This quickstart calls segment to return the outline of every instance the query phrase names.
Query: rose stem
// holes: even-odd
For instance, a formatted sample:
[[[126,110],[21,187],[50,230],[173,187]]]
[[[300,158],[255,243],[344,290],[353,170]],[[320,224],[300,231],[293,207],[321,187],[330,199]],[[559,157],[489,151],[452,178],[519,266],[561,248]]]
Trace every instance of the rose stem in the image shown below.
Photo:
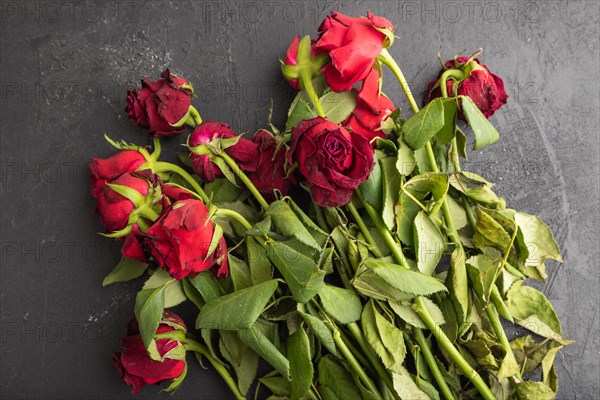
[[[448,386],[438,367],[437,363],[433,355],[429,346],[428,346],[423,333],[420,329],[414,328],[413,330],[414,336],[420,348],[434,378],[441,390],[443,395],[446,400],[454,400],[455,398],[452,392]],[[433,364],[434,368],[430,368]]]
[[[390,376],[378,357],[369,346],[366,342],[363,334],[361,330],[355,322],[353,322],[346,325],[355,340],[377,372],[385,384],[391,392],[395,399],[399,400],[400,398],[393,386],[393,382]]]
[[[251,181],[248,177],[232,158],[225,151],[221,151],[217,156],[222,158],[250,191],[264,210],[268,209],[269,204]]]
[[[495,333],[505,351],[507,357],[510,357],[516,364],[516,359],[508,339],[499,319],[498,311],[493,303],[488,303],[485,307],[486,313],[491,323]],[[441,75],[440,82],[440,87],[443,98],[448,98],[448,94],[446,82],[448,78],[453,77],[459,79],[465,76],[461,71],[453,70],[448,70]],[[476,231],[476,220],[471,207],[471,202],[465,194],[461,192],[461,199],[471,227]],[[451,160],[456,172],[461,172],[460,162],[457,145],[456,136],[454,135],[451,142]],[[505,265],[516,235],[517,229],[515,226],[515,231],[513,235],[512,240],[506,252],[502,265],[499,270]],[[518,379],[522,380],[522,374],[518,370],[515,374]]]
[[[325,115],[324,111],[312,82],[312,77],[309,71],[302,69],[299,78],[300,85],[302,89],[304,89],[307,93],[311,102],[315,108],[319,116],[324,117]]]
[[[495,399],[494,395],[478,373],[472,369],[431,316],[428,311],[424,306],[424,300],[420,297],[416,297],[415,303],[421,311],[419,314],[425,321],[427,325],[439,342],[446,350],[453,360],[477,388],[484,398],[489,399]],[[379,59],[392,70],[405,94],[413,112],[417,113],[419,109],[411,92],[407,82],[398,65],[385,48],[381,53]],[[464,250],[453,221],[448,202],[446,197],[444,197],[442,208],[447,225],[449,230],[448,235],[455,245]],[[431,169],[435,172],[439,172],[439,168],[430,141],[426,141],[426,151]]]
[[[213,366],[222,377],[233,393],[237,400],[246,400],[246,398],[240,391],[235,381],[231,376],[227,370],[224,365],[214,358],[211,355],[207,348],[198,342],[188,338],[186,338],[185,345],[186,350],[193,351],[199,353],[207,359]]]
[[[355,206],[350,202],[347,206],[354,218],[367,242],[371,247],[370,249],[377,258],[384,257],[377,245],[374,239],[365,223]]]
[[[247,219],[237,212],[236,211],[224,208],[219,208],[216,212],[215,214],[232,218],[244,226],[245,229],[249,230],[253,227],[252,226],[248,221]]]
[[[204,203],[209,203],[210,200],[208,196],[197,181],[187,172],[182,168],[174,164],[166,162],[156,162],[152,164],[152,168],[154,173],[161,172],[172,172],[176,173],[189,183],[198,194],[201,198]]]

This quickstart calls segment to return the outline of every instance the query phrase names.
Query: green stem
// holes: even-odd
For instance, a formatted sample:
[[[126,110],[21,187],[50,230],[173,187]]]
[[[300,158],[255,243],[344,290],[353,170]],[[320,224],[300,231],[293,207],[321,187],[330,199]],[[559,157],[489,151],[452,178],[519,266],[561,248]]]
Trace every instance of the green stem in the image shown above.
[[[213,366],[216,370],[222,377],[233,393],[237,400],[246,400],[246,398],[240,391],[235,381],[229,373],[223,364],[211,356],[209,350],[204,346],[198,342],[191,339],[186,339],[185,346],[187,350],[193,351],[199,353],[207,359]]]
[[[358,187],[355,191],[360,201],[374,223],[377,229],[382,235],[394,258],[400,265],[406,268],[410,268],[399,244],[396,242],[391,233],[377,212],[365,199]]]
[[[300,73],[299,79],[300,87],[305,90],[308,95],[311,102],[317,112],[318,116],[324,117],[325,115],[324,111],[319,99],[317,92],[312,83],[312,77],[310,72],[304,69],[302,69]]]
[[[448,386],[431,351],[431,350],[426,341],[425,337],[423,333],[420,329],[414,328],[413,330],[414,336],[417,342],[428,365],[429,369],[438,385],[442,393],[446,400],[453,400],[455,399],[454,395]]]
[[[216,215],[233,218],[233,219],[237,221],[242,225],[248,230],[252,228],[252,226],[247,219],[237,212],[236,211],[224,208],[220,208],[216,211]]]
[[[371,250],[376,257],[379,258],[384,257],[380,250],[377,246],[377,244],[365,223],[355,206],[350,202],[347,206],[353,216],[363,235],[371,247]]]
[[[228,165],[254,196],[260,205],[264,210],[268,209],[269,204],[241,168],[237,164],[225,151],[220,152],[217,157],[221,157]]]
[[[439,325],[435,321],[429,312],[422,297],[417,297],[415,300],[415,310],[436,338],[438,343],[446,352],[463,373],[474,385],[485,400],[495,400],[496,398],[480,375],[470,365],[464,358],[445,334]]]
[[[139,215],[144,218],[151,221],[151,222],[155,222],[159,217],[159,214],[155,212],[152,208],[146,205],[142,205],[138,210]]]
[[[153,161],[158,161],[159,158],[161,153],[162,149],[159,137],[154,137],[153,140],[153,146],[154,150],[150,156]]]
[[[391,377],[382,363],[379,358],[369,346],[362,332],[356,323],[353,322],[346,325],[351,334],[376,371],[379,376],[390,391],[396,400],[401,400],[394,388]]]
[[[340,332],[336,329],[333,333],[333,338],[334,342],[350,366],[353,371],[357,374],[359,378],[367,389],[371,391],[378,399],[383,399],[378,389],[374,383],[367,375],[351,352],[348,348],[345,343],[341,338]]]
[[[186,182],[188,182],[201,198],[204,203],[209,203],[210,200],[208,196],[197,181],[186,171],[182,168],[174,164],[166,162],[157,162],[152,165],[153,173],[164,172],[172,172],[176,173],[182,177]]]
[[[420,110],[416,103],[414,98],[411,93],[409,88],[408,83],[401,70],[395,61],[391,56],[387,50],[388,49],[383,49],[378,58],[381,62],[387,66],[393,72],[406,96],[410,106],[413,112],[416,113]]]
[[[189,113],[192,118],[195,125],[196,126],[200,125],[202,123],[202,119],[197,109],[190,105],[189,109]]]
[[[494,331],[502,346],[505,350],[506,356],[512,358],[516,365],[516,359],[512,350],[510,343],[502,326],[497,309],[491,302],[485,308],[486,313],[492,325]],[[516,375],[519,380],[522,380],[522,376],[520,372],[517,372]]]

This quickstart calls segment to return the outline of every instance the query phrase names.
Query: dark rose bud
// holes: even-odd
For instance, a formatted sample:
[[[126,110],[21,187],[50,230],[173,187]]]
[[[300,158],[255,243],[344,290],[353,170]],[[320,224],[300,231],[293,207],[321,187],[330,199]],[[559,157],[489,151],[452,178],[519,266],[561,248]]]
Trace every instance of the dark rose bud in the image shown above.
[[[370,141],[377,137],[385,138],[385,134],[382,130],[382,124],[389,116],[393,111],[396,108],[390,99],[380,92],[379,87],[379,74],[374,68],[365,80],[357,97],[357,103],[355,108],[348,118],[341,124],[353,132],[359,134]]]
[[[287,194],[292,183],[296,183],[293,175],[288,177],[285,167],[286,163],[286,149],[284,145],[277,149],[278,144],[272,134],[266,131],[262,130],[254,136],[253,140],[258,146],[258,166],[255,172],[248,177],[261,193],[273,198],[274,190],[279,190],[283,195]]]
[[[169,272],[175,279],[179,280],[189,275],[193,276],[205,270],[213,268],[213,273],[218,277],[226,277],[228,272],[227,250],[224,238],[221,238],[216,248],[210,249],[214,231],[214,223],[209,218],[209,211],[202,201],[193,199],[178,200],[169,208],[163,214],[143,235],[145,239],[145,243],[161,268]]]
[[[238,136],[235,132],[230,129],[228,125],[220,122],[206,121],[195,128],[189,140],[189,146],[194,147],[207,144],[218,138],[228,139]],[[241,138],[236,144],[226,149],[226,153],[232,157],[245,172],[252,172],[256,170],[258,159],[258,146],[249,139]],[[193,171],[197,174],[206,182],[211,182],[223,176],[223,174],[217,165],[211,161],[211,156],[206,154],[200,155],[192,153],[191,155]]]
[[[190,109],[193,89],[190,83],[183,79],[175,76],[167,69],[161,75],[161,79],[155,82],[149,81],[146,77],[142,81],[142,88],[128,92],[127,105],[125,109],[129,118],[133,120],[141,127],[149,129],[155,137],[172,136],[185,132],[185,126],[182,121]]]
[[[508,96],[504,88],[504,82],[500,77],[490,72],[488,68],[483,64],[481,64],[477,58],[460,57],[455,60],[448,60],[445,64],[445,68],[441,71],[436,79],[428,84],[427,94],[425,100],[425,104],[442,95],[439,81],[443,73],[450,69],[452,69],[462,72],[463,78],[459,80],[456,95],[462,95],[470,97],[487,119],[491,116],[507,102]],[[454,96],[453,87],[455,78],[450,77],[446,82],[447,91],[449,96]]]
[[[111,185],[117,185],[137,192],[139,196],[145,198],[152,195],[150,188],[157,184],[156,177],[148,170],[136,172],[129,172],[122,175],[113,181],[107,182],[95,192],[95,196],[97,203],[95,211],[99,216],[108,233],[110,233],[122,230],[136,222],[130,218],[136,208],[142,206],[142,204],[134,204],[133,200],[117,192]]]
[[[350,202],[353,191],[357,186],[366,181],[374,165],[373,150],[368,140],[360,135],[349,132],[341,126],[318,116],[310,120],[305,120],[299,123],[292,131],[292,139],[288,157],[289,162],[297,164],[299,173],[304,176],[310,189],[313,200],[319,205],[329,207],[345,205]]]
[[[328,85],[336,92],[349,90],[358,82],[366,78],[370,72],[376,59],[384,48],[392,44],[394,27],[391,22],[384,18],[369,13],[367,18],[362,17],[354,18],[344,15],[338,12],[333,12],[324,20],[319,29],[320,35],[316,42],[316,48],[319,53],[324,52],[329,54],[331,61],[326,67],[325,74]]]
[[[89,166],[91,173],[91,178],[92,192],[94,193],[104,186],[107,181],[112,181],[126,173],[135,171],[146,162],[145,158],[137,151],[131,150],[124,150],[107,159],[92,158],[92,160]]]
[[[158,383],[165,380],[170,380],[178,378],[183,374],[186,368],[185,349],[182,343],[172,338],[156,339],[156,346],[162,361],[154,360],[149,356],[139,333],[137,321],[133,320],[129,323],[127,336],[121,339],[122,351],[113,353],[113,361],[121,377],[126,384],[132,387],[132,394],[138,394],[145,385]],[[180,317],[166,310],[155,334],[162,334],[179,331],[184,335],[187,329]]]

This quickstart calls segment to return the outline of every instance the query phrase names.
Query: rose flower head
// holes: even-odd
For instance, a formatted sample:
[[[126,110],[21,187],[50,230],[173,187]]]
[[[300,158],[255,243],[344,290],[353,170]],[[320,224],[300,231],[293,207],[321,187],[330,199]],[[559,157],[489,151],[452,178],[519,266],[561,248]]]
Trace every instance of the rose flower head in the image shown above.
[[[301,121],[292,131],[291,145],[287,155],[289,163],[296,166],[298,171],[305,179],[310,190],[313,201],[319,205],[329,207],[345,205],[350,202],[353,190],[367,179],[374,166],[374,152],[368,140],[363,136],[350,132],[343,127],[322,117],[318,117]]]
[[[249,175],[250,180],[262,194],[274,198],[275,189],[285,196],[288,192],[292,184],[296,181],[293,175],[288,175],[286,168],[286,147],[278,142],[275,136],[266,130],[261,130],[253,137],[252,141],[258,145],[258,151],[257,155],[258,159],[257,167],[255,171]]]
[[[490,117],[507,102],[508,95],[505,90],[503,80],[498,76],[490,72],[486,65],[482,64],[476,57],[473,56],[469,57],[459,57],[453,60],[448,60],[436,79],[428,84],[427,92],[425,100],[425,104],[442,95],[441,86],[443,77],[447,77],[445,84],[447,92],[449,96],[460,95],[470,97],[475,104],[487,119]],[[461,113],[461,118],[465,118]]]
[[[191,98],[193,94],[193,86],[184,79],[177,77],[167,69],[161,75],[161,79],[153,82],[146,78],[142,79],[142,87],[128,92],[127,103],[125,110],[129,118],[136,122],[140,127],[149,129],[154,136],[160,137],[177,135],[185,131],[185,124],[191,108]]]
[[[186,326],[182,319],[171,311],[164,311],[162,318],[155,335],[172,336],[155,340],[159,359],[155,360],[150,357],[141,337],[137,322],[135,319],[130,322],[128,327],[127,336],[121,339],[122,351],[113,353],[113,361],[121,377],[126,384],[132,387],[132,394],[138,394],[145,385],[158,383],[165,380],[173,380],[181,377],[186,372],[187,368],[185,359],[186,351],[182,342],[175,338],[179,337],[183,338],[187,330]],[[174,390],[175,386],[168,389]]]

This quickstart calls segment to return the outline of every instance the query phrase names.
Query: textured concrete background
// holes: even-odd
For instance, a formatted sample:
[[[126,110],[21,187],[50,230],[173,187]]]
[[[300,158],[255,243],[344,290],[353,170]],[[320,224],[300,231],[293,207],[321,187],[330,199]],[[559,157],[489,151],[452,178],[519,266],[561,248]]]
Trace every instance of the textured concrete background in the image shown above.
[[[540,215],[552,228],[563,251],[565,265],[550,265],[548,283],[543,287],[563,322],[565,336],[578,341],[557,356],[561,399],[593,399],[599,394],[599,199],[599,3],[595,1],[447,1],[443,2],[387,1],[354,3],[299,1],[206,2],[161,0],[145,2],[1,1],[1,105],[1,298],[2,339],[1,398],[64,399],[130,398],[127,388],[120,382],[109,358],[133,309],[134,294],[140,282],[101,288],[100,282],[118,260],[118,245],[95,234],[101,227],[92,212],[86,166],[92,156],[107,156],[113,152],[102,136],[106,131],[116,138],[142,143],[148,139],[128,121],[123,111],[126,89],[136,85],[140,76],[156,77],[167,66],[194,83],[198,94],[195,104],[205,119],[229,122],[235,130],[254,130],[265,125],[270,97],[275,100],[275,121],[281,125],[293,94],[280,76],[278,62],[294,34],[315,34],[320,21],[332,10],[365,15],[367,10],[385,16],[396,24],[399,38],[391,49],[419,97],[427,83],[436,73],[438,48],[449,59],[456,51],[485,48],[481,59],[505,80],[510,97],[508,105],[492,118],[502,135],[496,146],[474,153],[464,166],[498,183],[496,189],[513,208]],[[173,398],[229,398],[228,390],[215,373],[192,364],[189,377]],[[386,90],[396,102],[403,98],[389,75]],[[139,398],[169,398],[154,388],[147,388]],[[167,147],[178,149],[183,137],[168,142]]]

